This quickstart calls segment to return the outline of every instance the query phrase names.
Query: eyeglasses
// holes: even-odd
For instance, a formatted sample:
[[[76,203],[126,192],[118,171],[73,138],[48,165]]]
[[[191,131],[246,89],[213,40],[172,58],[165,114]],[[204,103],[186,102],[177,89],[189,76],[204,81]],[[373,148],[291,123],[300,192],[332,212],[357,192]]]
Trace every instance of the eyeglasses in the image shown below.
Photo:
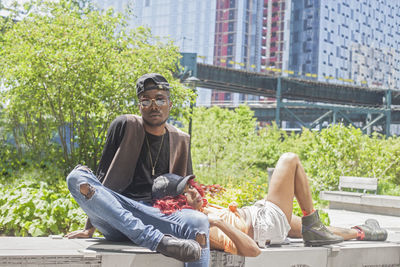
[[[151,107],[153,100],[156,105],[156,106],[160,107],[166,105],[167,101],[167,99],[163,98],[159,98],[155,99],[140,99],[139,102],[142,107]]]

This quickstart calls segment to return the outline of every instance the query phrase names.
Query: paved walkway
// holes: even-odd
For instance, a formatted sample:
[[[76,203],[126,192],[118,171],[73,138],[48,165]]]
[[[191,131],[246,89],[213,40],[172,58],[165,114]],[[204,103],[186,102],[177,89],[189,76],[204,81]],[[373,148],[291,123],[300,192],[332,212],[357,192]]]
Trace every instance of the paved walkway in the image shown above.
[[[388,241],[395,242],[400,242],[400,217],[394,216],[380,215],[365,213],[341,210],[326,209],[325,211],[328,212],[332,227],[335,226],[347,228],[364,223],[366,219],[371,218],[377,219],[381,226],[382,227],[388,229]]]

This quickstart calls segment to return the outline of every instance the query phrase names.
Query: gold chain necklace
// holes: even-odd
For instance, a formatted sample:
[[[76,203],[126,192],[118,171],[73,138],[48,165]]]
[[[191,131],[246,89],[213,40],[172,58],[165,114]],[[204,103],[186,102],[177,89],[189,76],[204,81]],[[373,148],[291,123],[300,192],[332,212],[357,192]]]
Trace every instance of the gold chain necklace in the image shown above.
[[[162,147],[165,134],[162,135],[161,143],[155,160],[154,165],[153,164],[152,158],[151,151],[149,143],[147,136],[147,134],[145,134],[145,137],[148,149],[149,156],[152,170],[152,176],[156,175],[155,174],[155,168],[158,161],[161,150]]]

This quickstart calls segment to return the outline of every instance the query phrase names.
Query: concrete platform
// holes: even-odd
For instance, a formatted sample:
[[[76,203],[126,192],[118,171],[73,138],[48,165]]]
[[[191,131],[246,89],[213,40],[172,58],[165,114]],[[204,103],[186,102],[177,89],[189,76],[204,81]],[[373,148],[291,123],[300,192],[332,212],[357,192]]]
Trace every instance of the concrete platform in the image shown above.
[[[394,216],[400,216],[400,196],[379,195],[360,193],[353,192],[335,191],[323,191],[319,194],[321,199],[329,201],[329,209],[339,209],[369,213],[380,214]]]
[[[290,240],[290,244],[277,247],[270,247],[263,250],[261,255],[255,258],[246,258],[232,255],[217,251],[212,251],[210,266],[241,266],[252,267],[261,266],[316,267],[377,266],[400,266],[400,218],[396,217],[334,210],[326,210],[330,216],[332,225],[346,227],[362,223],[368,218],[374,217],[385,227],[389,229],[388,241],[380,242],[347,241],[336,245],[317,247],[304,247],[302,241],[297,239]],[[125,266],[146,267],[155,266],[172,267],[184,265],[180,262],[144,248],[133,246],[129,243],[120,243],[110,242],[100,239],[75,239],[71,240],[56,236],[36,238],[25,237],[0,237],[0,266],[56,266],[81,267],[85,266],[102,267]]]
[[[175,260],[139,247],[133,246],[128,243],[113,243],[98,239],[74,240],[45,238],[1,237],[0,242],[0,266],[61,266],[78,267],[89,266],[93,267],[140,266],[147,267],[152,266],[175,267],[184,265]],[[301,266],[320,267],[325,266],[329,267],[340,266],[400,266],[400,244],[393,242],[365,242],[349,241],[336,245],[320,247],[304,247],[301,240],[292,240],[291,244],[278,247],[271,247],[263,250],[261,255],[255,258],[245,258],[215,251],[212,252],[211,266],[244,266],[248,267],[265,266]]]

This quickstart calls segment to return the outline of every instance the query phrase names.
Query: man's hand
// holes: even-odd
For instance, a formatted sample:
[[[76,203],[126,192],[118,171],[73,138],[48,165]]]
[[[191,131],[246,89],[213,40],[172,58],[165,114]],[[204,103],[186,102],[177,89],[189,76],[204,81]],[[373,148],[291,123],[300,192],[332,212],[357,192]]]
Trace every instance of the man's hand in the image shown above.
[[[90,238],[92,237],[95,230],[94,226],[93,228],[81,230],[77,230],[67,234],[64,236],[67,237],[68,239],[81,238]]]

